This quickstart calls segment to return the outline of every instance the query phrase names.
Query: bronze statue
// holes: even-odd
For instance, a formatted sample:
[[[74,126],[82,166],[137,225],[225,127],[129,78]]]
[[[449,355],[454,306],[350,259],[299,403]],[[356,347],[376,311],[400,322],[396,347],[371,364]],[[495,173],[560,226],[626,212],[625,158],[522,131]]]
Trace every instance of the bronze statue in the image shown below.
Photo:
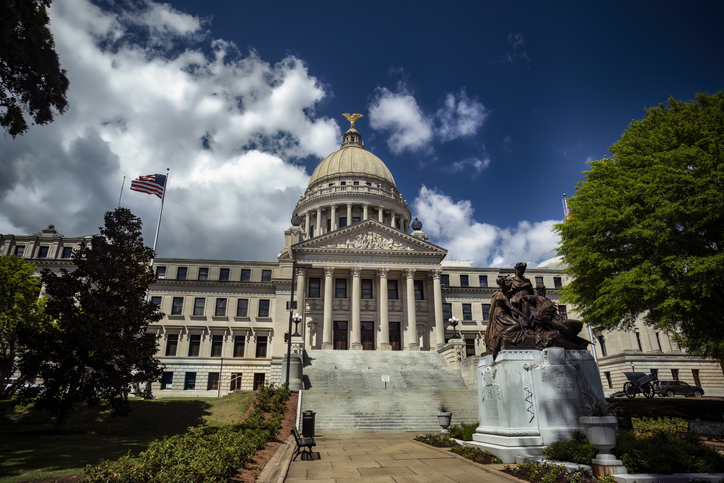
[[[363,115],[358,113],[354,113],[350,115],[349,113],[343,113],[343,116],[351,123],[351,127],[349,128],[353,129],[355,121],[362,117],[363,117]]]
[[[492,354],[494,359],[500,350],[509,349],[534,349],[541,350],[548,347],[562,347],[566,349],[577,350],[585,350],[589,342],[578,335],[583,325],[580,321],[566,318],[560,315],[554,302],[546,297],[545,287],[541,284],[534,290],[532,284],[524,275],[527,266],[524,262],[515,265],[516,276],[499,276],[496,281],[500,288],[494,295],[491,301],[488,326],[485,335],[486,351],[483,355]]]

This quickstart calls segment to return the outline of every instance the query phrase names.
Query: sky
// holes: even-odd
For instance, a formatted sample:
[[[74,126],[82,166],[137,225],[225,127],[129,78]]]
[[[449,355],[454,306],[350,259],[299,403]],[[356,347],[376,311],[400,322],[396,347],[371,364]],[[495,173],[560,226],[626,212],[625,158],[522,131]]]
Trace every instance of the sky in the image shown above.
[[[152,246],[161,200],[129,189],[132,178],[170,171],[157,252],[162,257],[273,261],[281,250],[293,211],[316,165],[338,148],[349,125],[341,113],[363,113],[355,125],[368,149],[386,163],[410,209],[432,242],[448,249],[447,260],[470,260],[477,266],[508,267],[525,260],[533,266],[555,255],[558,237],[550,228],[562,219],[562,194],[573,195],[591,160],[603,159],[631,121],[645,116],[644,109],[667,101],[692,99],[697,92],[715,93],[724,87],[723,1],[498,2],[479,1],[253,2],[233,0],[114,1],[54,0],[50,9],[51,27],[60,61],[70,80],[68,111],[47,126],[33,126],[25,136],[0,136],[0,234],[33,234],[52,224],[65,236],[97,234],[105,213],[121,204],[143,219],[145,243]]]

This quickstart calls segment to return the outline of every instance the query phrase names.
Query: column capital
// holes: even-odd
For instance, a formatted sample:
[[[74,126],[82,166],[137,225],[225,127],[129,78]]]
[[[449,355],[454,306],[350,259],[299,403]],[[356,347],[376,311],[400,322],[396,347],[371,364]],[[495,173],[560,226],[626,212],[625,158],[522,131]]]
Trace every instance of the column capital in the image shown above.
[[[346,206],[350,207],[353,206],[353,203],[349,202],[345,204],[347,205]]]
[[[378,268],[377,270],[377,274],[379,278],[383,278],[387,279],[389,268]]]
[[[296,272],[297,277],[302,276],[302,277],[306,276],[306,269],[304,268],[298,268],[297,267]]]
[[[416,271],[416,269],[409,268],[405,268],[407,269],[404,269],[404,274],[406,279],[413,279]]]
[[[429,270],[427,277],[431,279],[436,280],[440,280],[443,272],[443,270],[439,269]]]
[[[324,269],[325,277],[332,277],[334,273],[334,267],[332,266],[325,266],[323,267]]]
[[[351,273],[354,279],[355,278],[359,278],[361,275],[362,268],[360,267],[352,267],[351,269]]]
[[[369,207],[370,205],[370,203],[368,202],[364,202],[362,203],[363,207]]]

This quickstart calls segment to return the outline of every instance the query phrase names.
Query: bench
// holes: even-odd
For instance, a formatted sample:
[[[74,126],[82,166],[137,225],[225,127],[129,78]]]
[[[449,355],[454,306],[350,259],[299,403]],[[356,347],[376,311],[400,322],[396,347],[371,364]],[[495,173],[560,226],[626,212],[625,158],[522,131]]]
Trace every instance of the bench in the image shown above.
[[[295,454],[292,461],[294,461],[298,455],[302,454],[302,460],[309,459],[309,460],[313,459],[312,454],[312,447],[316,446],[316,443],[313,437],[306,438],[302,438],[299,433],[296,427],[293,427],[292,432],[294,436],[297,445]]]

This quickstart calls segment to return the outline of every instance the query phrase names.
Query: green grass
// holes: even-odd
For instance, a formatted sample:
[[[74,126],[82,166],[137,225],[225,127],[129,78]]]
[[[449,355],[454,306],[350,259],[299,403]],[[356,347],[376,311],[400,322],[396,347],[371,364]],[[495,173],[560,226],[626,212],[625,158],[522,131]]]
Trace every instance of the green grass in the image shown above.
[[[103,459],[117,459],[130,451],[135,454],[145,449],[149,442],[164,436],[184,433],[191,426],[222,426],[239,420],[250,403],[253,393],[231,395],[223,398],[167,398],[150,401],[142,400],[131,400],[133,410],[130,416],[125,418],[116,418],[105,412],[80,406],[70,416],[66,430],[61,433],[53,432],[53,421],[46,415],[29,407],[12,407],[11,401],[0,401],[0,483],[19,482],[39,478],[80,474],[86,465],[96,463]]]

